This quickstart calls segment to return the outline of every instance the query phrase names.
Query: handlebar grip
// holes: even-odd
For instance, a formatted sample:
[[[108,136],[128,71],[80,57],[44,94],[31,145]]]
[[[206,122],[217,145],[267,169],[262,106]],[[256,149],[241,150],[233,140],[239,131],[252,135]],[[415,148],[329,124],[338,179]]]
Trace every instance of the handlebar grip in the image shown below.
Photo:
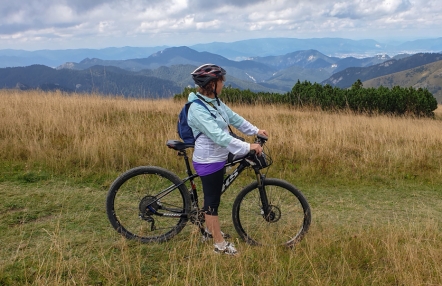
[[[262,140],[267,141],[268,139],[268,137],[264,135],[257,134],[257,137]]]

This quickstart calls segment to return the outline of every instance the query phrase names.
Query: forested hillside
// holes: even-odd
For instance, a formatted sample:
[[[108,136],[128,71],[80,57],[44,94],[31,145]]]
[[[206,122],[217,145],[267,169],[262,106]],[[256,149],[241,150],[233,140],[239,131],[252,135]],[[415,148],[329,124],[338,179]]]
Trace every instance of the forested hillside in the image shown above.
[[[70,92],[89,93],[93,92],[131,97],[146,97],[159,98],[170,97],[175,93],[180,92],[182,88],[172,81],[162,79],[148,75],[136,74],[114,67],[95,66],[85,70],[71,70],[67,69],[57,70],[41,65],[34,65],[27,67],[5,68],[0,70],[0,87],[5,88],[33,89],[52,90],[57,89]]]
[[[400,72],[376,78],[363,82],[364,87],[372,87],[376,88],[380,86],[391,88],[394,86],[411,86],[415,88],[427,88],[434,96],[438,102],[442,104],[442,60],[436,62]]]

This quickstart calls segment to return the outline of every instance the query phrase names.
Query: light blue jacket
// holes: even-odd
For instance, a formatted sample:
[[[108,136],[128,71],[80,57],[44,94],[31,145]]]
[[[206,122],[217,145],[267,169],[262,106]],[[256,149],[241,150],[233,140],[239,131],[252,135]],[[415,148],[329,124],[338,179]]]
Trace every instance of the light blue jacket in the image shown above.
[[[246,135],[253,135],[258,133],[259,129],[237,114],[221,101],[219,107],[216,99],[212,99],[198,93],[205,101],[213,104],[216,109],[203,101],[207,106],[210,112],[205,108],[198,104],[192,104],[189,109],[188,114],[188,124],[192,129],[194,137],[201,133],[196,140],[193,155],[193,161],[200,163],[210,163],[223,162],[227,160],[228,153],[230,152],[236,155],[246,155],[250,150],[250,144],[242,141],[233,137],[229,133],[228,123],[233,126]],[[188,101],[193,101],[199,98],[193,92],[189,94]],[[211,114],[215,115],[215,119]]]

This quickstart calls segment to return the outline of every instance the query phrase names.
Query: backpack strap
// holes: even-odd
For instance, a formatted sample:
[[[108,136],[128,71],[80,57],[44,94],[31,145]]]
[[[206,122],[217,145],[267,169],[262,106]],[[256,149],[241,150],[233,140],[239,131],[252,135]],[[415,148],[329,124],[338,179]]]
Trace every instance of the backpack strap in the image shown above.
[[[205,103],[202,102],[201,99],[197,99],[191,102],[193,103],[197,103],[202,106],[206,108],[205,109],[209,112],[212,117],[216,119],[216,115],[215,115],[211,112],[210,111]],[[203,133],[201,131],[200,133],[196,135],[195,140]],[[187,111],[188,113],[188,110]]]
[[[193,101],[193,103],[197,103],[202,106],[205,107],[205,108],[210,114],[213,118],[217,118],[216,117],[213,113],[211,113],[206,104],[201,101],[200,99],[197,99]]]
[[[212,102],[208,102],[201,96],[197,94],[195,95],[200,99],[197,99],[197,100],[206,102],[208,104],[218,112],[221,117],[226,123],[229,129],[231,135],[234,134],[233,130],[231,129],[230,124],[228,124],[225,118],[224,118],[216,107],[216,106],[211,103]],[[215,116],[214,116],[215,118],[217,117]],[[208,110],[207,106],[206,107]],[[212,115],[213,117],[213,114]]]

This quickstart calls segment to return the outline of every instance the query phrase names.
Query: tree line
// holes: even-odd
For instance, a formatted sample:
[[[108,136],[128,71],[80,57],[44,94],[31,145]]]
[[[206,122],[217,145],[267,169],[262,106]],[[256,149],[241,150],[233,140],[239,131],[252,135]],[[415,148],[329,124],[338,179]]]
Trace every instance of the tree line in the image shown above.
[[[431,92],[424,88],[417,88],[410,87],[406,88],[398,86],[391,88],[381,86],[377,88],[364,88],[362,82],[358,79],[349,89],[343,89],[338,87],[334,87],[328,84],[324,85],[307,81],[302,82],[298,81],[289,92],[285,93],[255,92],[229,87],[224,88],[222,94],[223,101],[228,103],[257,104],[285,104],[297,107],[308,107],[319,108],[323,110],[343,110],[347,109],[359,113],[366,113],[370,114],[374,113],[396,115],[412,115],[420,117],[433,117],[435,108],[437,110],[437,101]],[[187,99],[189,92],[196,92],[195,88],[185,88],[183,92],[174,96],[175,99]]]

